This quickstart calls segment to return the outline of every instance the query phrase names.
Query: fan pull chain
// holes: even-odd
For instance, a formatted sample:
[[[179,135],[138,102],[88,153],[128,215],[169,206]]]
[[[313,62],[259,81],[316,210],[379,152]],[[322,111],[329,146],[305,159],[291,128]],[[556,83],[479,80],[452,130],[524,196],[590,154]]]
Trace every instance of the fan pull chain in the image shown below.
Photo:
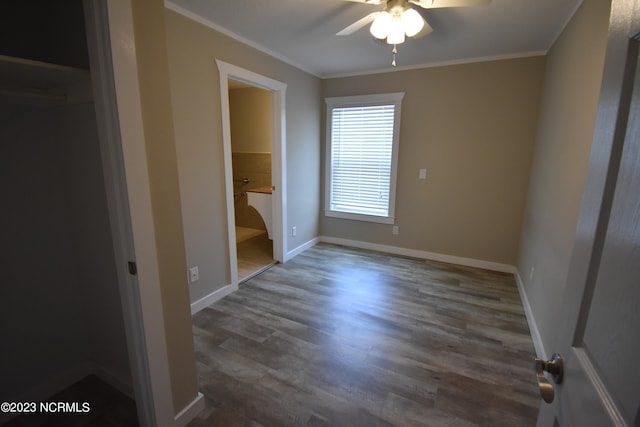
[[[397,49],[395,43],[392,51],[393,55],[393,57],[392,66],[395,67],[396,65],[396,59]]]

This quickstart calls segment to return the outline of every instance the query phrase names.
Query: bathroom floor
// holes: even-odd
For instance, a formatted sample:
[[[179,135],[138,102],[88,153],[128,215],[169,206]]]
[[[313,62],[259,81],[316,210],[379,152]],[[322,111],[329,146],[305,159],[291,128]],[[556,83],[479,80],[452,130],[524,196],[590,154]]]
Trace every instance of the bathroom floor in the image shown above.
[[[272,242],[268,237],[266,231],[244,227],[236,227],[237,254],[239,282],[245,281],[275,264],[276,262],[273,258],[273,246]]]

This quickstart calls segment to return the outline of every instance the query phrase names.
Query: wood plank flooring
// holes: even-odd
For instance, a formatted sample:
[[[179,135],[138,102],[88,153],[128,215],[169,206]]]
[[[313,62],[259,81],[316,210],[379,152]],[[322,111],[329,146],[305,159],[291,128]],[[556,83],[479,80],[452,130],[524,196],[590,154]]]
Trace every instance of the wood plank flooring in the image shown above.
[[[239,290],[193,316],[193,328],[200,388],[206,399],[206,408],[189,426],[526,426],[535,426],[539,400],[532,364],[534,350],[513,275],[505,274],[319,243],[285,264],[280,264],[242,284]]]

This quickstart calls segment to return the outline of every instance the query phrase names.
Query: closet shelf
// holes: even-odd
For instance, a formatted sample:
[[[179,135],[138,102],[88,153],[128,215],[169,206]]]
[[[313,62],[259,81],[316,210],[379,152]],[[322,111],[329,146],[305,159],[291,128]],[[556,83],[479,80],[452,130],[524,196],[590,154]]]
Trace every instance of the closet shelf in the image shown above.
[[[90,75],[88,70],[48,63],[26,59],[0,55],[0,84],[4,87],[48,90],[60,88],[86,80]]]
[[[89,82],[90,74],[88,70],[14,57],[0,55],[0,96],[27,98],[40,101],[46,101],[56,103],[68,103],[67,88],[83,83]]]

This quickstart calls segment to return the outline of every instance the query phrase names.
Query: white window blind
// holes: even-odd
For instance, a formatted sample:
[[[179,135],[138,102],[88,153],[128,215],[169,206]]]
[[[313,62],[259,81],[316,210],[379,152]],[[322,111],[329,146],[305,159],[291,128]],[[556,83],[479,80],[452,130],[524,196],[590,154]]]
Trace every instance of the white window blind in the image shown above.
[[[388,216],[393,146],[394,116],[395,105],[391,104],[359,107],[334,108],[332,117],[331,194],[331,210],[379,216]]]
[[[383,223],[394,223],[395,189],[399,132],[400,110],[403,93],[392,93],[349,97],[327,98],[327,146],[325,200],[325,212],[327,216]]]

